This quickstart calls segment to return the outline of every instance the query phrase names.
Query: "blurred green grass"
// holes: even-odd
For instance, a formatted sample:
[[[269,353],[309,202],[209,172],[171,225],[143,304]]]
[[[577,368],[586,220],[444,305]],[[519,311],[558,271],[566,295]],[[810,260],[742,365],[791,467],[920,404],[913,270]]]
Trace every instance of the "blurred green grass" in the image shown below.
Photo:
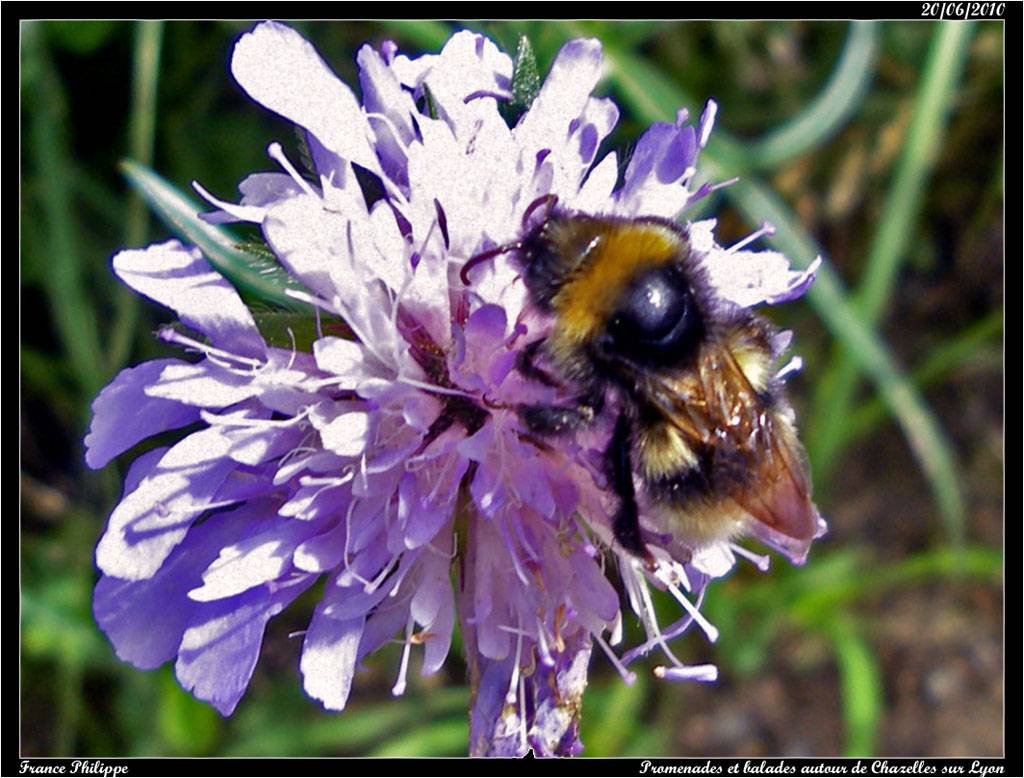
[[[768,219],[778,228],[771,242],[802,266],[821,253],[827,261],[807,301],[771,313],[794,331],[807,368],[795,385],[821,507],[827,516],[851,516],[836,495],[851,496],[845,476],[868,451],[883,448],[900,478],[918,485],[927,509],[898,544],[882,543],[867,517],[836,525],[802,570],[778,564],[767,576],[742,572],[711,590],[705,608],[724,636],[709,650],[690,637],[685,647],[704,652],[734,684],[779,669],[772,650],[787,638],[821,651],[836,672],[831,693],[840,700],[833,753],[864,756],[880,752],[883,726],[895,705],[870,611],[892,592],[932,586],[1002,585],[999,533],[980,523],[978,504],[999,501],[1002,484],[965,482],[965,461],[981,444],[952,422],[956,408],[934,409],[973,370],[1001,370],[1002,310],[1000,279],[1002,183],[1002,27],[997,23],[756,23],[468,22],[513,52],[520,35],[529,37],[544,72],[564,40],[581,35],[600,37],[609,63],[605,86],[624,110],[612,143],[627,147],[651,121],[670,119],[683,104],[695,115],[709,96],[719,102],[719,124],[701,162],[704,175],[742,181],[717,193],[712,204],[724,238],[738,238]],[[119,368],[162,353],[150,332],[165,314],[120,287],[108,269],[113,251],[168,236],[118,172],[122,158],[153,168],[178,188],[197,177],[213,192],[229,193],[245,174],[270,167],[263,153],[270,140],[290,141],[291,128],[245,100],[226,74],[231,43],[248,25],[242,22],[24,22],[22,29],[22,661],[22,751],[26,754],[136,755],[463,754],[468,693],[457,657],[442,677],[421,682],[402,701],[389,698],[390,656],[371,661],[348,710],[341,717],[324,713],[298,691],[294,640],[268,651],[237,716],[227,721],[177,688],[168,668],[146,674],[120,664],[91,619],[92,548],[120,488],[115,466],[97,474],[84,471],[81,445],[91,399]],[[583,733],[588,755],[679,753],[675,708],[688,691],[644,679],[630,688],[597,667],[585,701]],[[343,80],[355,85],[354,54],[360,44],[392,38],[408,52],[440,47],[453,27],[439,22],[329,23],[297,23]],[[279,637],[304,627],[305,616],[292,610],[269,630]],[[944,298],[919,312],[909,295],[922,290]],[[962,289],[964,276],[977,279],[977,288]]]

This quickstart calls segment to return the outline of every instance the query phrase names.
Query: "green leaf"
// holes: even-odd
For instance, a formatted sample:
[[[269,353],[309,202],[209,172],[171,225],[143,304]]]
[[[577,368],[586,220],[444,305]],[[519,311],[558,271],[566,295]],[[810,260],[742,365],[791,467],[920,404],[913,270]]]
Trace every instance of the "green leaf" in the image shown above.
[[[288,290],[308,292],[305,287],[289,275],[276,259],[257,256],[238,247],[240,240],[224,228],[204,222],[197,217],[201,207],[197,201],[185,194],[148,168],[126,159],[121,165],[123,172],[131,183],[174,233],[184,241],[198,247],[209,262],[244,295],[279,307],[295,311],[309,311],[309,306],[285,294]]]
[[[423,86],[423,91],[424,109],[430,118],[436,120],[439,116],[435,102],[428,84],[424,81]]]
[[[514,63],[512,81],[512,96],[511,107],[520,113],[529,109],[540,89],[541,81],[538,71],[536,58],[528,38],[524,35],[519,38]]]
[[[305,352],[311,352],[313,343],[320,337],[320,333],[354,340],[354,333],[341,319],[321,315],[318,331],[316,319],[306,313],[283,311],[253,309],[252,313],[257,326],[268,345],[286,349],[294,349]]]

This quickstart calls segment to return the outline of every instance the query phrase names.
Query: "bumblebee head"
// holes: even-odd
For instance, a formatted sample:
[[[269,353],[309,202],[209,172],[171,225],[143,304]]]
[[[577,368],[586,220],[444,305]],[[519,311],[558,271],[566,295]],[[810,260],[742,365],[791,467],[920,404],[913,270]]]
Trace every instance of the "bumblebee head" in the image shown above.
[[[523,236],[516,253],[531,300],[539,309],[554,316],[549,351],[570,361],[583,355],[607,362],[627,361],[636,366],[655,368],[682,364],[695,354],[706,332],[707,307],[703,278],[694,267],[686,234],[678,225],[655,219],[628,219],[613,217],[593,217],[553,210]]]

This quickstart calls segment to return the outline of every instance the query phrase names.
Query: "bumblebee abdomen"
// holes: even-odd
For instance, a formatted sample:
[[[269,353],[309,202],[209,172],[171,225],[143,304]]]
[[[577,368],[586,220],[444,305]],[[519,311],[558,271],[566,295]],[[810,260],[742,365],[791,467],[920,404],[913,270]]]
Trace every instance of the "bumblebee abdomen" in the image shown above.
[[[655,502],[668,504],[683,511],[712,505],[745,488],[756,476],[756,461],[754,452],[735,445],[724,438],[713,444],[704,445],[687,442],[679,429],[667,421],[655,427],[649,427],[641,431],[636,442],[636,459],[644,490]]]

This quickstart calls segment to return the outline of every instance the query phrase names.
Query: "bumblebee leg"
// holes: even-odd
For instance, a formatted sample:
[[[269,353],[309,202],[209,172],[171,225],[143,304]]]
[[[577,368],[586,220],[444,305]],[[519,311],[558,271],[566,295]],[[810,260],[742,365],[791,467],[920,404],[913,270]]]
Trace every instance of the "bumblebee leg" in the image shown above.
[[[529,431],[535,434],[543,436],[556,436],[568,433],[587,426],[591,423],[594,414],[592,409],[552,405],[523,405],[518,408],[520,418]]]
[[[631,423],[623,413],[618,418],[613,436],[606,452],[606,459],[610,471],[611,485],[620,501],[612,526],[614,535],[621,546],[634,555],[649,560],[649,555],[643,543],[633,480],[633,471],[631,459]]]
[[[556,436],[572,432],[590,425],[603,407],[604,397],[599,387],[593,389],[579,396],[574,403],[566,405],[548,404],[525,404],[518,406],[518,413],[523,423],[531,433],[543,436]]]
[[[535,365],[534,360],[545,341],[541,339],[531,343],[518,353],[515,365],[516,370],[525,377],[551,387],[558,387],[562,385],[546,371]]]

